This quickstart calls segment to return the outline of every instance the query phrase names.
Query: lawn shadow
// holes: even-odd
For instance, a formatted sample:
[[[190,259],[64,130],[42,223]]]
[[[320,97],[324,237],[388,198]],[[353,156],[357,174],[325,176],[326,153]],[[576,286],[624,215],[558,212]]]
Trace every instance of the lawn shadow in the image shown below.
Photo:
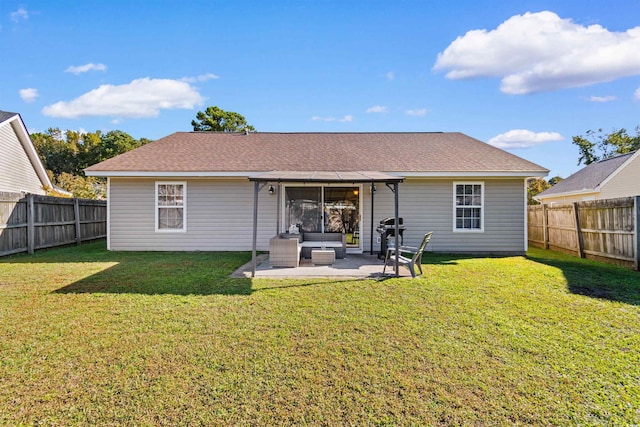
[[[596,261],[587,260],[548,250],[539,250],[528,252],[527,258],[533,261],[558,268],[561,270],[567,281],[568,290],[572,293],[595,298],[621,302],[634,305],[640,305],[640,273],[621,266],[612,265]]]
[[[246,252],[109,252],[103,241],[79,246],[40,251],[32,255],[18,255],[5,258],[1,262],[33,264],[69,264],[69,277],[79,277],[85,268],[88,275],[52,292],[62,294],[103,293],[138,294],[156,295],[161,294],[184,295],[250,295],[252,291],[252,281],[248,278],[233,278],[229,277],[234,270],[249,261],[251,254]]]
[[[201,296],[214,295],[249,295],[253,292],[251,279],[245,278],[230,278],[228,274],[212,272],[211,274],[186,274],[180,271],[170,272],[166,271],[160,272],[149,272],[145,275],[132,274],[127,265],[118,264],[70,284],[54,291],[59,294],[73,294],[96,293],[121,294],[170,295],[197,295]]]

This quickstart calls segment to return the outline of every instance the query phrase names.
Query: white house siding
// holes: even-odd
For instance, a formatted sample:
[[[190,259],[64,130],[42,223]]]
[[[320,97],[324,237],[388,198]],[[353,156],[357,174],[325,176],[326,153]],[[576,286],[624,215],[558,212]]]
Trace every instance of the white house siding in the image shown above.
[[[237,251],[251,250],[252,244],[254,186],[246,178],[218,180],[210,179],[187,179],[187,205],[186,232],[155,232],[155,181],[184,182],[185,179],[159,177],[155,179],[111,178],[109,199],[110,211],[110,250],[151,250],[218,251],[222,250]],[[258,234],[258,250],[269,250],[269,239],[276,233],[276,197],[267,193],[266,188],[260,192],[259,201]]]
[[[598,199],[603,199],[624,197],[640,195],[640,156],[636,156],[632,157],[631,162],[625,166],[622,170],[603,186],[599,195],[598,194]]]
[[[252,249],[253,185],[246,178],[221,180],[209,179],[187,179],[187,232],[155,232],[155,181],[186,181],[182,179],[160,178],[154,179],[110,178],[110,246],[112,250],[219,250],[246,251]],[[428,230],[435,232],[428,249],[440,252],[522,254],[525,246],[524,200],[524,179],[468,179],[468,181],[484,181],[484,232],[453,232],[453,181],[467,181],[458,179],[408,179],[399,185],[399,215],[404,218],[406,228],[404,244],[417,245]],[[276,232],[276,214],[277,196],[268,194],[265,187],[260,193],[258,219],[258,250],[268,250],[269,240]],[[374,202],[374,228],[381,219],[394,215],[394,197],[392,191],[383,184],[378,184]],[[368,185],[363,185],[362,225],[361,236],[365,253],[370,250],[371,196]],[[379,250],[378,235],[374,232],[374,252]]]
[[[403,217],[405,226],[404,241],[406,245],[418,245],[425,232],[434,231],[428,250],[444,252],[511,254],[522,254],[525,250],[525,232],[524,211],[525,207],[524,188],[524,179],[484,179],[480,178],[458,179],[408,179],[399,186],[399,216]],[[453,182],[454,182],[471,181],[484,183],[484,232],[453,232]],[[375,198],[375,222],[394,214],[393,203],[393,193],[383,185],[379,185]],[[373,247],[380,248],[377,242]]]
[[[15,192],[23,191],[36,194],[45,194],[42,184],[14,130],[9,123],[0,126],[0,191]]]

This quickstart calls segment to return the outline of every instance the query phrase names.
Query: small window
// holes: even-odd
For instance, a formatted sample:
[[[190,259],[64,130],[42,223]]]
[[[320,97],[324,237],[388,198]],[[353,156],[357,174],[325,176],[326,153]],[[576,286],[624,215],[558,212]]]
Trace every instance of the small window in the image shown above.
[[[483,231],[483,212],[484,200],[483,183],[479,182],[454,183],[454,231]]]
[[[186,182],[156,182],[156,231],[186,231]]]

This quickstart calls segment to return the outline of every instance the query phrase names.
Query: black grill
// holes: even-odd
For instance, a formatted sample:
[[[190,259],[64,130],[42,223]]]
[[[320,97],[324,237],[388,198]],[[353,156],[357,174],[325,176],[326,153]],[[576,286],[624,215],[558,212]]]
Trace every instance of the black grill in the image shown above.
[[[393,217],[382,219],[375,231],[380,234],[380,251],[378,254],[378,259],[383,259],[386,255],[387,250],[388,246],[388,239],[391,237],[392,241],[391,245],[395,243],[395,218]],[[403,234],[405,227],[403,224],[403,218],[399,217],[398,220],[398,229],[400,244],[401,246],[403,243]]]

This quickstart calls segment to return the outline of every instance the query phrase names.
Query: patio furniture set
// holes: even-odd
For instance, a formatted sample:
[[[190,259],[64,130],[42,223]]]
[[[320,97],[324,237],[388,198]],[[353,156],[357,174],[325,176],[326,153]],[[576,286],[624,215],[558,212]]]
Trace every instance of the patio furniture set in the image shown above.
[[[299,267],[301,258],[309,258],[314,265],[332,265],[336,258],[341,259],[345,257],[346,251],[345,235],[341,233],[318,233],[309,232],[296,234],[284,233],[270,239],[270,249],[269,258],[271,267]],[[416,267],[422,275],[422,255],[432,236],[432,232],[425,234],[419,246],[415,247],[402,245],[398,249],[391,247],[387,248],[384,262],[383,275],[387,266],[390,260],[395,267],[396,259],[399,266],[404,266],[408,268],[412,277],[416,278]]]
[[[299,232],[301,233],[283,233],[270,239],[270,263],[272,267],[298,267],[301,258],[311,259],[314,264],[332,264],[336,259],[344,259],[346,252],[346,243],[345,234],[339,233]]]

